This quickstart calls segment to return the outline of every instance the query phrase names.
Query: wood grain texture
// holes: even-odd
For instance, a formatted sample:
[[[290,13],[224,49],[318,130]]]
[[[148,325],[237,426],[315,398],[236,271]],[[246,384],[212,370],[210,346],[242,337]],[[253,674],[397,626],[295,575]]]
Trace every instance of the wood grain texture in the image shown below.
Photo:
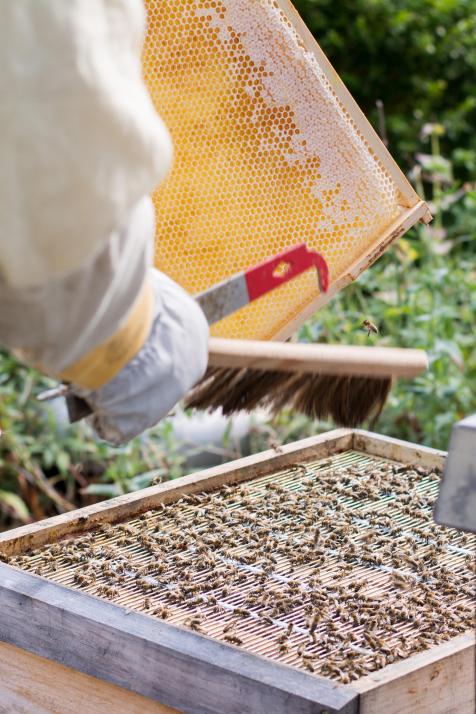
[[[242,368],[284,371],[303,373],[322,373],[332,375],[384,377],[413,377],[425,371],[428,366],[428,358],[423,350],[413,349],[321,344],[313,344],[216,338],[211,337],[209,344],[209,365],[226,368]]]
[[[124,714],[179,714],[177,710],[167,707],[104,681],[58,664],[56,662],[39,657],[11,645],[0,643],[0,714],[82,714],[87,711],[96,714],[110,714],[115,711]]]
[[[187,630],[181,629],[71,590],[0,563],[0,640],[150,698],[187,714],[307,714],[335,713],[352,714],[357,712],[357,693],[349,687],[281,665]]]
[[[448,642],[387,667],[380,671],[354,682],[353,687],[361,692],[359,714],[472,714],[476,711],[475,688],[476,684],[475,671],[475,633],[467,633]]]
[[[127,689],[185,713],[276,714],[320,714],[324,710],[330,712],[357,712],[359,696],[361,714],[468,714],[474,710],[474,636],[466,635],[388,667],[349,686],[306,674],[197,634],[130,611],[0,564],[0,639],[79,671]],[[298,463],[351,449],[429,468],[442,468],[446,453],[359,430],[341,429],[283,447],[282,452],[268,451],[165,484],[6,533],[0,539],[0,552],[18,552],[101,523],[120,520],[152,508],[161,501],[170,502],[186,493],[212,489],[224,484],[258,477]]]
[[[211,490],[230,482],[237,482],[251,479],[286,468],[293,463],[312,458],[319,458],[351,448],[353,441],[353,433],[351,429],[337,429],[330,432],[309,438],[281,447],[279,451],[271,450],[243,458],[165,483],[112,499],[0,534],[0,554],[12,555],[49,542],[53,542],[66,535],[78,533],[104,523],[113,523],[157,507],[159,503],[169,503],[189,493]]]
[[[432,469],[443,469],[447,452],[423,446],[416,445],[405,441],[357,429],[353,433],[353,448],[359,451],[367,452],[374,455],[398,461],[402,463]]]

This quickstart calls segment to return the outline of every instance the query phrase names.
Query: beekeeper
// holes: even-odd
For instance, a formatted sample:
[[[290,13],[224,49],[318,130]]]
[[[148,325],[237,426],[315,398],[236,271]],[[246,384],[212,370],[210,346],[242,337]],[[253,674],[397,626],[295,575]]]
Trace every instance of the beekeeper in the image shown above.
[[[152,267],[153,254],[154,214],[150,194],[172,167],[172,142],[150,99],[141,74],[141,48],[146,18],[141,0],[14,0],[0,3],[0,343],[29,364],[54,377],[71,383],[76,394],[86,400],[93,410],[92,423],[99,436],[118,445],[157,423],[204,373],[207,361],[208,326],[199,307],[178,285]]]

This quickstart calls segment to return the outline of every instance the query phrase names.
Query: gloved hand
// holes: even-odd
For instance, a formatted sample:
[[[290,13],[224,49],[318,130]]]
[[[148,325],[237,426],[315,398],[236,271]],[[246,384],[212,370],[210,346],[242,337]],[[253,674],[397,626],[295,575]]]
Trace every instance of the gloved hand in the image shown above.
[[[136,356],[111,380],[95,391],[73,386],[72,393],[85,400],[94,412],[89,421],[99,436],[114,445],[119,445],[156,424],[185,394],[205,374],[208,358],[208,325],[200,307],[182,288],[169,278],[155,269],[150,269],[155,305],[154,316],[149,336]]]

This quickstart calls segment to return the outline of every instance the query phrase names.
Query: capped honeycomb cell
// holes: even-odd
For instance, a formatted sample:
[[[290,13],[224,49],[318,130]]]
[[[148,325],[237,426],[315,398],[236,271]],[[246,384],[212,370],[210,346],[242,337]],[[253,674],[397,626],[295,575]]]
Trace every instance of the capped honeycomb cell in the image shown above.
[[[320,252],[329,264],[331,285],[343,277],[419,200],[363,116],[288,1],[269,0],[148,0],[148,31],[143,54],[144,75],[155,106],[169,128],[175,147],[174,166],[168,178],[158,187],[153,196],[156,212],[156,265],[193,294],[302,241]],[[214,326],[214,335],[255,339],[270,339],[282,333],[314,304],[319,295],[316,276],[310,271]]]

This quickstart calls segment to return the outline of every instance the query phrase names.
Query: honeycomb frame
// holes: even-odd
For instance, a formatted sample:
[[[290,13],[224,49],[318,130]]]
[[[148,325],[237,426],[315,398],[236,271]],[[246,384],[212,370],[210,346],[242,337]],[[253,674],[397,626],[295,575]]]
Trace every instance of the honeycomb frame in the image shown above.
[[[258,339],[286,338],[313,312],[373,262],[392,241],[421,219],[428,220],[428,210],[399,169],[288,0],[147,0],[148,30],[143,53],[144,76],[155,106],[167,125],[175,147],[175,161],[169,176],[153,193],[156,216],[156,265],[193,295],[274,254],[303,241],[323,254],[329,264],[331,288],[326,296],[320,295],[315,276],[310,271],[214,326],[212,334],[223,337]]]

